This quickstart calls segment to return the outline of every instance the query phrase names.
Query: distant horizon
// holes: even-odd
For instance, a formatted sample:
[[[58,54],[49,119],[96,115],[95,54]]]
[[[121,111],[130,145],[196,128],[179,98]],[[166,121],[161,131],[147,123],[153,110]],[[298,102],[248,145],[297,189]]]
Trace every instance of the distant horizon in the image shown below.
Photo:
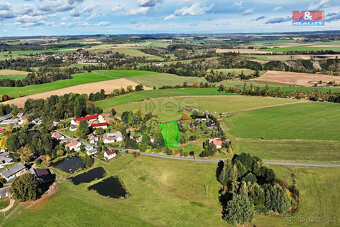
[[[114,2],[106,0],[0,0],[0,37],[57,36],[108,34],[188,34],[246,34],[318,31],[340,30],[340,2],[335,0],[303,0],[299,1],[293,0],[280,1],[276,0],[218,0],[185,0],[180,2],[173,0],[118,0]],[[324,10],[325,26],[292,26],[292,14],[293,10]]]
[[[311,31],[289,32],[266,32],[268,33],[261,32],[257,32],[249,33],[245,32],[223,33],[129,33],[123,34],[125,33],[117,34],[84,34],[66,35],[60,34],[62,35],[35,35],[19,36],[21,35],[13,36],[0,36],[0,39],[7,38],[22,38],[49,37],[67,37],[88,36],[131,36],[135,35],[144,36],[151,35],[149,36],[173,35],[171,36],[179,35],[183,35],[187,36],[194,35],[194,36],[201,35],[229,35],[240,34],[244,35],[249,34],[249,35],[254,34],[261,34],[265,35],[272,34],[282,34],[282,35],[286,34],[313,33],[328,33],[332,32],[336,33],[340,33],[340,29],[338,30],[321,30]]]

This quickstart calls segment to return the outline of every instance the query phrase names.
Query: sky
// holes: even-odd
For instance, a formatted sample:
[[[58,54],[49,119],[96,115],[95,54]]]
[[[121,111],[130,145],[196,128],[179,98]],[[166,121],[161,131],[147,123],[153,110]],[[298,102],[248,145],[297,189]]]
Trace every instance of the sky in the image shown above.
[[[326,30],[340,30],[340,0],[6,0],[0,0],[0,37],[17,36],[28,36],[79,35],[104,34],[146,34],[169,33],[175,34],[238,33],[287,32]],[[325,14],[325,26],[302,27],[292,26],[292,10],[323,10]]]

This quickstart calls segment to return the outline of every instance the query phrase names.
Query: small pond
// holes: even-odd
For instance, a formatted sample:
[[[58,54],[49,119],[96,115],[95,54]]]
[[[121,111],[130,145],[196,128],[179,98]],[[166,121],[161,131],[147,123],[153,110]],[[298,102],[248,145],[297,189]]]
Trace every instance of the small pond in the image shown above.
[[[78,170],[80,169],[84,169],[85,166],[82,159],[80,157],[74,156],[75,157],[67,158],[66,158],[60,161],[54,165],[57,168],[65,172],[69,173],[73,173]]]
[[[82,183],[88,183],[96,179],[100,179],[103,178],[106,172],[105,171],[102,167],[98,167],[83,173],[71,178],[72,183],[76,185],[78,185]]]
[[[98,183],[93,185],[88,188],[90,190],[94,190],[98,193],[103,196],[107,196],[113,198],[119,198],[124,197],[128,194],[127,193],[120,181],[119,178],[115,177],[110,177]]]

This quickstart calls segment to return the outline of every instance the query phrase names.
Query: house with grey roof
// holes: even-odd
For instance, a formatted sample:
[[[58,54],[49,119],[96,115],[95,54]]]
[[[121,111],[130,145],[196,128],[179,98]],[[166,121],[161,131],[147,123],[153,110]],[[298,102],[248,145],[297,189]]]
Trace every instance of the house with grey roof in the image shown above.
[[[13,116],[12,114],[8,114],[0,117],[0,122],[4,121],[5,120],[11,119]]]
[[[0,198],[4,198],[9,196],[9,194],[10,186],[6,186],[2,188],[0,188]]]
[[[9,152],[4,152],[0,153],[0,168],[2,168],[6,165],[10,164],[12,162],[12,158],[9,157]]]
[[[0,175],[8,181],[9,181],[27,172],[26,166],[21,163],[19,163],[15,165],[8,168],[6,168],[1,171],[0,170]]]

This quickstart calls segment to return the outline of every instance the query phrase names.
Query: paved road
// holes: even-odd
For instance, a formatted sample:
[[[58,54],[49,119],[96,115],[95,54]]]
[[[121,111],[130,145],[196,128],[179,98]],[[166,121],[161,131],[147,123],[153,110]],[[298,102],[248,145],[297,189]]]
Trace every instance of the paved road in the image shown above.
[[[208,162],[218,163],[221,159],[213,159],[193,158],[189,158],[173,156],[164,155],[152,153],[139,152],[142,154],[140,155],[169,159],[182,160],[189,161]],[[340,167],[340,164],[322,164],[304,163],[284,162],[274,162],[268,161],[270,162],[263,162],[264,164],[271,165],[276,165],[295,166],[315,167]],[[128,151],[128,153],[132,153],[135,151],[123,149],[115,149],[120,152],[124,152]],[[80,141],[82,144],[96,147],[96,146]],[[66,138],[72,139],[72,138],[68,136],[63,134]]]

